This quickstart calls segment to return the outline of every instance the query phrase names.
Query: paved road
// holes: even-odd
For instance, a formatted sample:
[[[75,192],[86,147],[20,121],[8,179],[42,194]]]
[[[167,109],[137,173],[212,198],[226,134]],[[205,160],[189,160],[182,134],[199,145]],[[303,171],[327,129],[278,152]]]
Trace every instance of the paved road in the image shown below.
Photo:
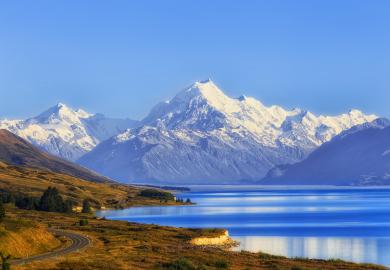
[[[19,265],[29,263],[33,261],[47,259],[65,255],[70,253],[79,251],[91,245],[91,240],[87,237],[83,235],[65,231],[54,229],[50,229],[50,232],[58,236],[63,236],[71,240],[71,245],[64,248],[60,248],[51,252],[46,253],[33,256],[21,259],[13,260],[9,262],[13,265]]]

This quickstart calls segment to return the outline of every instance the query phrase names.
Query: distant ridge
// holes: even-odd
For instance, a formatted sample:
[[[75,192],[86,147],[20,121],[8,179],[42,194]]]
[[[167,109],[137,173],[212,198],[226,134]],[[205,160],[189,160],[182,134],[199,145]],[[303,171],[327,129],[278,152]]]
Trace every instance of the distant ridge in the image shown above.
[[[93,182],[113,182],[111,180],[80,166],[46,153],[37,148],[23,139],[4,129],[0,129],[0,161],[5,162],[6,164],[40,169],[65,174]]]
[[[84,154],[90,151],[99,143],[128,129],[137,125],[138,121],[127,119],[120,119],[108,118],[101,114],[90,114],[81,109],[73,109],[62,103],[59,103],[36,116],[25,120],[0,120],[0,129],[6,129],[28,141],[34,145],[47,152],[54,155],[71,161],[75,161]]]
[[[264,180],[258,183],[276,185],[390,185],[390,122],[388,119],[380,118],[372,122],[359,125],[347,130],[321,146],[308,156],[307,159],[295,164],[278,166],[272,169],[264,179]]]

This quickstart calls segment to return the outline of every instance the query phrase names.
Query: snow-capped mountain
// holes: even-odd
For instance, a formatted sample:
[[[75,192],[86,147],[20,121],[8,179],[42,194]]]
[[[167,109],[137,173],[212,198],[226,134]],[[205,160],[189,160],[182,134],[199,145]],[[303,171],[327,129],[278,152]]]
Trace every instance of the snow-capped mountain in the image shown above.
[[[24,120],[0,120],[0,129],[6,129],[23,138],[42,149],[57,156],[73,161],[79,158],[84,154],[92,150],[100,142],[120,133],[131,127],[136,125],[137,121],[126,119],[115,119],[107,118],[100,114],[90,114],[80,109],[74,110],[64,104],[60,103],[35,117]]]
[[[390,120],[379,118],[371,122],[356,126],[334,137],[331,141],[324,144],[315,150],[304,160],[295,164],[278,166],[272,169],[260,183],[264,184],[301,185],[390,185]]]
[[[375,115],[366,115],[356,109],[338,116],[316,116],[310,112],[298,109],[286,110],[278,106],[266,106],[256,99],[248,97],[231,98],[225,95],[211,80],[196,83],[182,91],[169,101],[158,104],[142,122],[140,126],[129,130],[102,143],[79,160],[80,164],[116,179],[128,181],[155,181],[175,183],[237,183],[261,179],[274,165],[299,162],[319,146],[341,132],[359,124],[369,122],[377,118]]]

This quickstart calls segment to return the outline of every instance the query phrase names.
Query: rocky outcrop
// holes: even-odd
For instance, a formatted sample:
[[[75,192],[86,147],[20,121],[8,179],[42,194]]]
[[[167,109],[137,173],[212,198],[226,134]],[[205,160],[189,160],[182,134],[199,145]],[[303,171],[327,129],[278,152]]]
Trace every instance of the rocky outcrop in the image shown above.
[[[217,236],[213,237],[201,237],[193,238],[190,242],[191,244],[199,246],[232,246],[236,244],[236,243],[232,238],[231,239],[227,230],[225,230],[222,235]]]

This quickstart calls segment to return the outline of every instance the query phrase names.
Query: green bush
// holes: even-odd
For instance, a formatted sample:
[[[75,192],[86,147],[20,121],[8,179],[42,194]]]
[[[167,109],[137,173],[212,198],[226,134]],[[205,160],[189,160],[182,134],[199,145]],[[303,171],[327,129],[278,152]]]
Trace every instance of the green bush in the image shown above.
[[[90,203],[88,199],[84,199],[83,202],[82,213],[91,213],[91,207]]]
[[[6,204],[9,203],[13,203],[15,202],[15,198],[14,194],[13,194],[10,192],[6,190],[0,190],[0,201],[1,201]]]
[[[39,208],[39,199],[34,197],[22,197],[20,196],[16,198],[15,204],[18,208],[28,210],[38,210]]]
[[[172,201],[175,199],[173,195],[171,193],[154,189],[145,189],[140,192],[139,195],[145,197],[156,199],[167,201]]]
[[[171,270],[197,270],[196,266],[190,261],[188,259],[184,258],[181,258],[171,263],[168,263],[164,265],[164,268]]]
[[[79,225],[82,226],[87,226],[88,224],[88,220],[86,219],[83,219],[79,220]]]
[[[0,269],[4,270],[8,270],[12,269],[9,267],[11,267],[9,261],[11,258],[11,256],[9,255],[3,254],[5,253],[0,252],[1,264],[2,268]]]
[[[214,264],[216,268],[221,269],[228,269],[229,265],[227,264],[229,263],[223,260],[218,260],[220,261],[216,261],[215,264]]]

